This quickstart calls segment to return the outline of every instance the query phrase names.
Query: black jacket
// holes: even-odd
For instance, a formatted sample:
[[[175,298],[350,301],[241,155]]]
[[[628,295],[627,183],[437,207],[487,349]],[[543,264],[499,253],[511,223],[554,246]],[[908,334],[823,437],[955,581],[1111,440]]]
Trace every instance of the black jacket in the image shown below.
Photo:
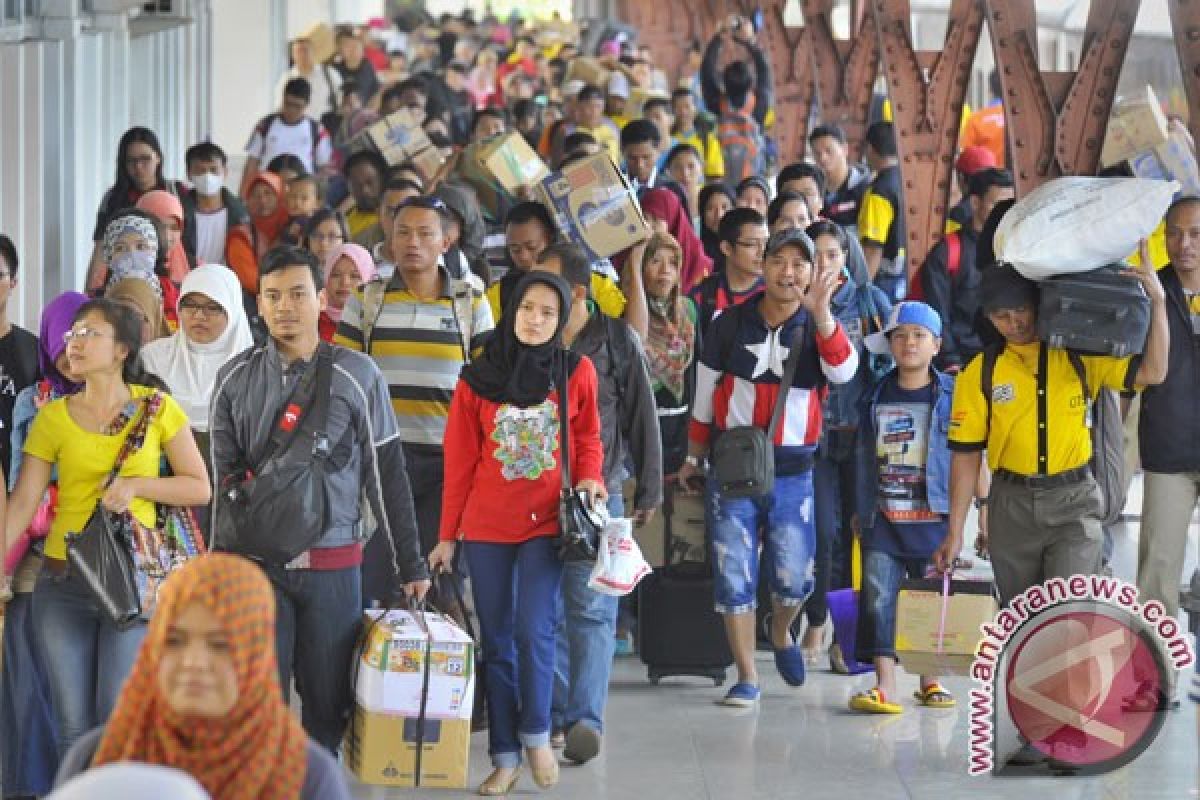
[[[1200,471],[1200,344],[1200,336],[1193,332],[1191,316],[1180,278],[1171,264],[1158,272],[1167,295],[1167,311],[1170,341],[1167,377],[1162,384],[1144,388],[1139,421],[1139,440],[1141,459],[1144,469],[1151,472],[1175,473]]]
[[[958,271],[951,277],[948,268],[948,249],[945,236],[936,244],[920,269],[919,276],[925,301],[939,313],[943,322],[942,346],[935,362],[940,369],[964,366],[984,347],[976,330],[976,316],[980,306],[979,288],[981,276],[976,264],[977,234],[969,225],[955,232],[960,242]]]
[[[191,263],[196,265],[197,231],[196,215],[197,209],[197,194],[194,188],[179,192],[179,199],[185,215],[182,243]],[[221,188],[222,203],[227,210],[227,221],[226,238],[239,225],[250,225],[249,215],[242,201],[227,189]]]

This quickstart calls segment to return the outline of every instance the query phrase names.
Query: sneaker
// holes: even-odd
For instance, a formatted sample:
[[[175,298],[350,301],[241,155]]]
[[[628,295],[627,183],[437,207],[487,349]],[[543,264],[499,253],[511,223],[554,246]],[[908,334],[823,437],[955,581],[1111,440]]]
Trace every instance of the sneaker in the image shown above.
[[[803,685],[806,677],[805,660],[801,650],[797,645],[774,649],[774,657],[776,668],[786,684],[792,687],[798,687]]]
[[[632,634],[618,634],[616,637],[614,651],[614,657],[627,657],[635,654],[634,641]]]
[[[602,739],[600,732],[582,722],[576,722],[566,734],[563,756],[574,763],[581,765],[591,760],[599,753]]]
[[[733,707],[746,708],[755,706],[758,702],[761,692],[760,688],[753,684],[740,682],[733,685],[721,701],[722,705]]]

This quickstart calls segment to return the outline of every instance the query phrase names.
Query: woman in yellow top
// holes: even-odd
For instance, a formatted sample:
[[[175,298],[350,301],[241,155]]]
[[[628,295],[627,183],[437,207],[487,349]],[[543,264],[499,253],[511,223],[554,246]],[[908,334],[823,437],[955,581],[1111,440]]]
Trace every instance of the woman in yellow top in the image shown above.
[[[105,618],[81,581],[67,569],[65,534],[82,530],[99,501],[110,511],[132,513],[144,526],[155,526],[156,503],[183,506],[204,505],[210,498],[209,480],[183,409],[166,396],[139,449],[128,456],[118,477],[108,487],[104,485],[124,441],[154,391],[140,370],[141,320],[132,310],[112,300],[97,299],[82,305],[65,337],[69,367],[85,386],[78,394],[52,401],[40,410],[25,441],[23,463],[5,518],[5,540],[12,541],[27,528],[56,468],[59,493],[57,515],[45,543],[45,565],[33,592],[33,619],[48,672],[51,697],[58,728],[60,757],[81,735],[104,723],[115,704],[120,687],[129,674],[145,632],[144,622],[121,632]],[[159,477],[164,452],[173,476]]]

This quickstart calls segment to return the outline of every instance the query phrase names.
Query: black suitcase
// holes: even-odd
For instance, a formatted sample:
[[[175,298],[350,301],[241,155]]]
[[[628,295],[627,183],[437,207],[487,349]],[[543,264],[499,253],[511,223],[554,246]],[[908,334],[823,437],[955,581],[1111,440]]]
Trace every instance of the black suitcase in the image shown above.
[[[727,669],[733,662],[722,619],[713,608],[713,582],[711,564],[707,561],[678,561],[678,549],[673,548],[673,527],[677,525],[704,525],[703,519],[681,519],[674,516],[671,494],[669,489],[661,512],[666,516],[664,527],[664,549],[666,564],[643,579],[639,586],[638,651],[647,668],[650,683],[656,685],[666,676],[694,676],[711,678],[716,686],[724,684]]]
[[[1120,272],[1121,265],[1076,274],[1060,276],[1040,282],[1041,297],[1038,315],[1038,337],[1053,348],[1077,350],[1084,353],[1122,357],[1139,353],[1143,350],[1150,325],[1150,303],[1139,281]]]

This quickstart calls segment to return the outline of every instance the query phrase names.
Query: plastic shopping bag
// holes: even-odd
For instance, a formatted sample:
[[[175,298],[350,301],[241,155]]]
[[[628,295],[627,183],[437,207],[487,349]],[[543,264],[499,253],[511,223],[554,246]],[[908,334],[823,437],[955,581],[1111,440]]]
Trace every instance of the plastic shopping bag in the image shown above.
[[[1175,182],[1126,178],[1099,178],[1074,176],[1049,181],[1022,198],[1005,214],[996,231],[994,242],[997,261],[1009,263],[1027,279],[1039,281],[1059,275],[1089,271],[1119,262],[1137,250],[1139,240],[1148,237],[1160,222],[1178,187]]]
[[[602,532],[597,553],[597,559],[589,580],[589,587],[600,593],[613,596],[623,596],[632,592],[640,580],[652,571],[632,535],[632,519],[617,518],[610,520]]]

